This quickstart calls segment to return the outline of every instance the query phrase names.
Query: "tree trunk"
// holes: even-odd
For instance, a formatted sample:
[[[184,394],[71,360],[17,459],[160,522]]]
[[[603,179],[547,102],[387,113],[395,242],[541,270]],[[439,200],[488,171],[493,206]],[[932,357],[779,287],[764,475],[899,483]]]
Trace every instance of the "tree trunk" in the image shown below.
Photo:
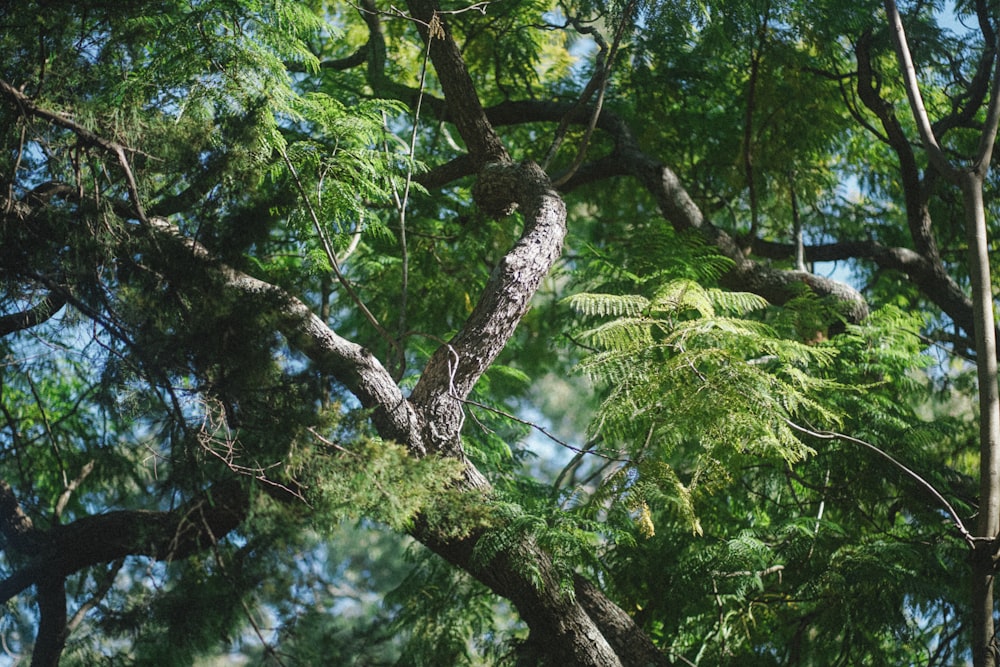
[[[979,400],[980,477],[978,522],[974,534],[977,539],[972,557],[972,640],[973,663],[975,667],[996,667],[994,608],[994,575],[998,530],[1000,523],[1000,396],[997,383],[996,336],[983,190],[1000,121],[1000,60],[994,52],[990,57],[996,62],[988,108],[977,151],[969,168],[960,168],[953,165],[939,143],[927,113],[918,84],[916,70],[907,42],[901,16],[894,0],[884,1],[910,108],[932,165],[962,190],[969,261]],[[984,33],[992,33],[984,6],[977,6]]]
[[[975,667],[993,667],[997,664],[994,646],[994,599],[993,588],[995,543],[1000,521],[1000,396],[998,392],[995,323],[983,195],[983,181],[980,175],[969,171],[961,177],[973,299],[980,417],[980,466],[979,513],[975,536],[982,539],[977,545],[972,564],[972,593],[973,657]]]

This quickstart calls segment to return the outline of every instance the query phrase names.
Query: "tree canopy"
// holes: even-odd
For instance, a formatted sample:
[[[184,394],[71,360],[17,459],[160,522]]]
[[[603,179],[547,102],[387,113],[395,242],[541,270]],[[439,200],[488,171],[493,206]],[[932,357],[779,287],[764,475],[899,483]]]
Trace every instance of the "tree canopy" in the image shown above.
[[[992,269],[998,210],[992,152],[1000,110],[997,2],[755,0],[661,3],[636,0],[331,2],[274,0],[0,1],[0,484],[0,648],[18,664],[283,665],[996,665],[993,581],[1000,541],[1000,424]]]

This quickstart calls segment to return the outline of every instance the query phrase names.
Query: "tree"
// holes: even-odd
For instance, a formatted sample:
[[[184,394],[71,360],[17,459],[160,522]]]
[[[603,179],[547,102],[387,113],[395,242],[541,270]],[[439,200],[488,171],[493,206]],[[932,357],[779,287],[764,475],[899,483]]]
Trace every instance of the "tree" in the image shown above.
[[[3,133],[3,429],[0,495],[5,632],[34,665],[93,664],[99,655],[155,664],[189,664],[249,635],[263,661],[313,663],[335,648],[372,664],[471,663],[470,635],[495,662],[573,665],[950,663],[969,654],[990,665],[994,520],[984,509],[975,536],[964,525],[997,485],[970,488],[973,414],[948,408],[968,398],[967,365],[923,369],[934,345],[988,369],[989,267],[954,255],[965,241],[948,222],[962,206],[940,179],[961,179],[943,152],[962,149],[985,127],[964,203],[984,244],[995,183],[987,170],[996,125],[995,34],[988,3],[958,4],[955,16],[977,18],[977,38],[959,39],[930,5],[913,8],[912,28],[927,46],[925,86],[939,121],[911,127],[895,106],[918,98],[913,77],[891,59],[902,18],[888,2],[889,21],[868,6],[770,1],[689,5],[408,1],[407,5],[222,1],[114,3],[92,0],[0,5],[0,129]],[[358,521],[388,544],[404,533],[437,556],[407,574],[398,554],[387,556],[385,604],[360,623],[335,623],[341,562],[357,573],[346,521]],[[533,391],[543,415],[565,412],[567,390],[594,417],[585,446],[578,430],[554,440],[572,453],[533,463],[523,402]],[[848,261],[863,291],[814,270],[815,262]],[[380,632],[375,620],[393,622],[405,639]],[[970,573],[962,560],[970,549],[984,555]],[[295,553],[324,565],[296,569]]]
[[[973,648],[975,665],[993,665],[997,661],[994,648],[993,547],[1000,525],[1000,400],[997,371],[997,353],[992,284],[988,250],[989,242],[983,196],[984,183],[992,154],[1000,115],[1000,58],[997,62],[989,104],[978,147],[967,168],[955,168],[940,146],[925,109],[898,9],[892,0],[886,0],[886,12],[890,20],[908,99],[923,143],[937,171],[961,189],[968,244],[978,381],[980,425],[980,510],[976,535],[980,540],[975,548],[983,553],[974,555],[973,604]],[[981,25],[985,36],[993,34],[985,9],[981,5]],[[994,34],[992,50],[996,48]]]

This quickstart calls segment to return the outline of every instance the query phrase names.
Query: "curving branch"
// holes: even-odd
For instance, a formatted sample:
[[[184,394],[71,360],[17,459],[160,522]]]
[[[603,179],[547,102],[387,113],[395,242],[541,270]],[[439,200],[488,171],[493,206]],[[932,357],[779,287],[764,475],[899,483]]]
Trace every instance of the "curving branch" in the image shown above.
[[[884,269],[902,272],[918,287],[921,293],[965,331],[971,333],[973,329],[972,300],[951,276],[946,273],[943,265],[910,248],[885,246],[874,240],[848,241],[804,247],[806,262],[827,262],[849,260],[869,260]],[[752,251],[755,256],[775,260],[783,260],[793,257],[795,250],[794,245],[758,240],[753,241]]]
[[[88,567],[113,562],[125,556],[146,556],[158,560],[176,560],[185,558],[217,542],[237,527],[246,516],[250,497],[239,481],[231,480],[216,485],[202,495],[171,511],[126,510],[84,517],[73,522],[47,529],[33,527],[18,504],[9,485],[0,479],[0,530],[8,549],[28,559],[16,572],[0,582],[0,604],[32,585],[65,577]]]
[[[733,289],[752,291],[780,305],[794,297],[804,283],[821,296],[833,296],[843,304],[843,314],[849,322],[859,322],[868,316],[868,305],[860,293],[843,283],[805,272],[780,270],[750,259],[733,237],[710,222],[686,190],[677,174],[668,166],[644,153],[639,147],[629,126],[619,115],[604,110],[597,125],[612,137],[616,145],[610,154],[582,167],[562,188],[567,192],[592,181],[618,176],[628,176],[637,179],[656,201],[664,218],[679,232],[695,231],[733,262],[733,267],[722,279],[723,284]],[[553,121],[568,117],[575,122],[586,123],[589,117],[586,109],[576,109],[564,102],[505,102],[489,110],[490,119],[497,125],[522,123],[529,119]]]
[[[67,618],[65,581],[68,576],[92,566],[118,561],[126,556],[147,556],[159,561],[183,559],[216,543],[240,525],[247,516],[250,497],[237,479],[218,484],[200,496],[172,511],[120,511],[86,517],[45,530],[36,527],[22,509],[9,484],[0,478],[0,535],[7,551],[25,563],[0,582],[0,605],[31,586],[35,586],[40,618],[31,667],[57,667],[70,629]]]
[[[37,326],[47,321],[60,311],[68,303],[65,294],[50,292],[33,306],[18,312],[0,316],[0,337]]]
[[[448,422],[455,431],[447,439],[457,446],[460,427],[461,404],[481,376],[500,353],[529,307],[530,300],[560,254],[566,230],[566,208],[558,194],[552,189],[546,174],[534,162],[513,166],[494,166],[480,174],[480,184],[489,183],[499,200],[498,208],[516,204],[524,210],[525,226],[521,237],[494,269],[477,304],[467,320],[455,337],[432,356],[412,394],[412,401],[435,415],[429,421],[440,426],[442,414],[449,414]],[[495,195],[480,193],[480,201]],[[506,201],[512,193],[515,201]]]
[[[247,298],[261,301],[278,314],[280,327],[292,346],[310,358],[322,372],[342,383],[359,399],[363,406],[373,410],[372,420],[382,437],[406,444],[415,455],[427,453],[418,434],[416,414],[404,397],[389,372],[373,354],[363,347],[338,335],[299,299],[277,286],[251,276],[218,262],[204,246],[184,235],[166,219],[154,217],[149,219],[149,226],[158,242],[169,245],[200,261],[202,268],[220,277],[224,285]],[[183,280],[183,276],[171,275],[174,280]]]
[[[347,387],[372,413],[372,420],[381,436],[406,445],[413,454],[439,453],[466,461],[466,471],[460,486],[483,499],[492,486],[464,456],[459,436],[462,424],[461,402],[455,396],[468,392],[511,335],[550,264],[558,255],[564,229],[565,212],[561,201],[547,186],[548,180],[536,165],[502,167],[505,173],[521,184],[517,200],[526,210],[525,234],[497,267],[468,323],[450,344],[441,347],[428,364],[409,401],[403,397],[388,372],[367,350],[338,336],[296,298],[281,289],[213,261],[205,248],[184,237],[167,221],[154,218],[149,221],[161,242],[180,246],[222,277],[225,287],[253,299],[263,298],[279,316],[279,325],[291,344]],[[614,626],[623,638],[630,633],[634,642],[649,640],[620,608],[612,620],[597,616],[617,607],[594,588],[592,594],[604,602],[593,610],[584,610],[576,600],[563,594],[553,563],[537,545],[525,543],[484,563],[474,552],[485,531],[481,526],[460,531],[460,538],[446,526],[443,533],[419,521],[412,532],[416,538],[450,562],[469,573],[515,605],[535,637],[546,637],[546,656],[559,656],[559,663],[613,667],[623,664],[598,627]],[[532,562],[541,585],[518,565],[522,558]],[[588,639],[585,651],[580,643],[580,628]]]

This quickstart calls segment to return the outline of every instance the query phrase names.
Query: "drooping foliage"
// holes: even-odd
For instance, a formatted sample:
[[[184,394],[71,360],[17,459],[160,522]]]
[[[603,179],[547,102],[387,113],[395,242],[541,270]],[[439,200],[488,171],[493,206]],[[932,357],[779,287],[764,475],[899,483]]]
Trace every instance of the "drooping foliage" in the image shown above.
[[[921,153],[884,15],[877,3],[752,0],[737,2],[383,2],[379,1],[0,2],[0,591],[4,650],[27,664],[216,664],[228,658],[268,664],[473,665],[489,664],[952,665],[970,656],[969,532],[978,505],[974,349],[961,195]],[[985,119],[998,25],[990,2],[903,6],[935,130],[949,153],[971,153]],[[985,217],[995,232],[995,174],[985,179]]]

